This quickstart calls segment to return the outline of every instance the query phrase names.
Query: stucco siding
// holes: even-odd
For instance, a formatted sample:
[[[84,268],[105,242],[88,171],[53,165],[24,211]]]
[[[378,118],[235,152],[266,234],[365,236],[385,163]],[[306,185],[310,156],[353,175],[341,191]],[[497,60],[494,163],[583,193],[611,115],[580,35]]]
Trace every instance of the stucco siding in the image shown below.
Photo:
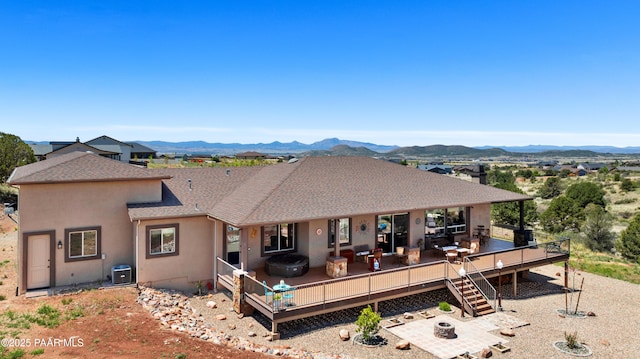
[[[58,184],[52,185],[42,184],[24,185],[20,187],[19,203],[20,213],[20,233],[19,250],[24,249],[23,233],[55,230],[55,250],[52,264],[55,268],[55,284],[58,286],[97,281],[107,279],[112,266],[122,264],[134,265],[132,246],[131,223],[128,216],[126,203],[133,201],[145,201],[160,198],[160,182],[150,181]],[[96,259],[71,262],[65,262],[65,251],[69,250],[65,230],[89,227],[101,228],[101,252]],[[25,277],[19,280],[20,293],[26,291]],[[25,262],[19,261],[18,273],[22,278]],[[57,249],[58,241],[62,242],[63,249]],[[100,254],[106,255],[104,260],[100,259]]]
[[[195,290],[195,282],[200,280],[205,283],[212,280],[212,268],[214,260],[213,253],[213,240],[212,236],[214,224],[203,216],[195,217],[140,222],[137,247],[138,255],[137,282],[143,284],[147,284],[152,286],[185,290]],[[179,224],[179,232],[178,255],[172,256],[147,258],[147,226],[168,225]]]

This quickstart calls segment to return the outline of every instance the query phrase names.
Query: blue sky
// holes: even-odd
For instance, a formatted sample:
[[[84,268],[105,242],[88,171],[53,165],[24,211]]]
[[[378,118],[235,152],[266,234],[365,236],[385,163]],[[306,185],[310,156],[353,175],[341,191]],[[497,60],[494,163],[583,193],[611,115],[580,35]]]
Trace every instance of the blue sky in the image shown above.
[[[2,1],[0,16],[0,130],[28,140],[88,140],[104,134],[122,140],[147,140],[229,142],[249,143],[297,140],[306,144],[331,137],[390,145],[589,145],[640,146],[640,1],[545,1],[235,1]]]

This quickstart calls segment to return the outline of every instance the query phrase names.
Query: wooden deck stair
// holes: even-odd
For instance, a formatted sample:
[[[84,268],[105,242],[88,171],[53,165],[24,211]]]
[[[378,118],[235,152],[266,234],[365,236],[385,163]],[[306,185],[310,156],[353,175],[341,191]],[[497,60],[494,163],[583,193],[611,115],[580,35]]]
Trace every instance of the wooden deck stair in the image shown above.
[[[469,304],[473,307],[474,311],[472,314],[467,311],[464,311],[474,316],[481,316],[493,313],[496,311],[489,303],[479,290],[475,287],[473,283],[467,279],[464,280],[464,291],[462,289],[462,280],[459,278],[455,280],[453,282],[460,293],[464,293],[464,297]]]

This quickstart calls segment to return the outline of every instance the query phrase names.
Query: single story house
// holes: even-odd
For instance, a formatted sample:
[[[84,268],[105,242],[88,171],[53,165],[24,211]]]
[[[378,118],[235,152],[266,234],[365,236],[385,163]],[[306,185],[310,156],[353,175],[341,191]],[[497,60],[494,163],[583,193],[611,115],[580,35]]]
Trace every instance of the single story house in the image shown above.
[[[273,255],[294,252],[309,256],[311,267],[324,265],[330,242],[330,223],[337,222],[348,231],[340,239],[342,245],[375,247],[380,223],[389,227],[387,251],[394,252],[396,247],[416,244],[425,236],[424,223],[426,211],[441,208],[464,212],[470,228],[480,225],[490,226],[490,203],[531,200],[527,196],[365,157],[311,157],[270,166],[180,169],[152,169],[140,168],[85,152],[75,152],[17,168],[7,182],[19,187],[20,231],[19,289],[22,294],[28,289],[105,280],[112,266],[126,264],[132,267],[136,281],[164,287],[184,288],[199,280],[215,280],[214,258],[221,257],[249,269],[263,266],[266,259]]]

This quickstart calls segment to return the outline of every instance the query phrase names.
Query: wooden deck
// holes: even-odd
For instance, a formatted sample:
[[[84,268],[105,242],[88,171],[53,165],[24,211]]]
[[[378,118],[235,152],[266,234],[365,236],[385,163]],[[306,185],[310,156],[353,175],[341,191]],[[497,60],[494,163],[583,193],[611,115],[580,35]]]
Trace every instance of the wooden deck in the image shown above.
[[[248,303],[272,320],[276,332],[277,323],[368,304],[376,304],[382,301],[438,289],[445,288],[447,279],[457,278],[460,267],[464,265],[467,272],[480,272],[487,278],[498,276],[498,271],[495,265],[499,259],[504,263],[502,274],[514,273],[546,264],[564,261],[569,258],[569,241],[550,245],[542,245],[514,248],[512,242],[498,239],[490,239],[481,248],[479,253],[467,257],[469,264],[464,261],[453,264],[446,261],[442,251],[432,249],[421,252],[421,263],[410,266],[404,265],[395,260],[394,256],[383,257],[381,271],[377,272],[369,272],[367,263],[357,262],[348,265],[348,276],[341,278],[331,278],[326,275],[324,267],[311,268],[303,277],[285,278],[267,275],[263,270],[256,270],[256,278],[245,278],[245,297]],[[292,302],[277,308],[271,299],[267,302],[262,281],[266,281],[269,292],[281,279],[295,288]],[[233,280],[228,269],[219,273],[219,284],[233,291]]]

